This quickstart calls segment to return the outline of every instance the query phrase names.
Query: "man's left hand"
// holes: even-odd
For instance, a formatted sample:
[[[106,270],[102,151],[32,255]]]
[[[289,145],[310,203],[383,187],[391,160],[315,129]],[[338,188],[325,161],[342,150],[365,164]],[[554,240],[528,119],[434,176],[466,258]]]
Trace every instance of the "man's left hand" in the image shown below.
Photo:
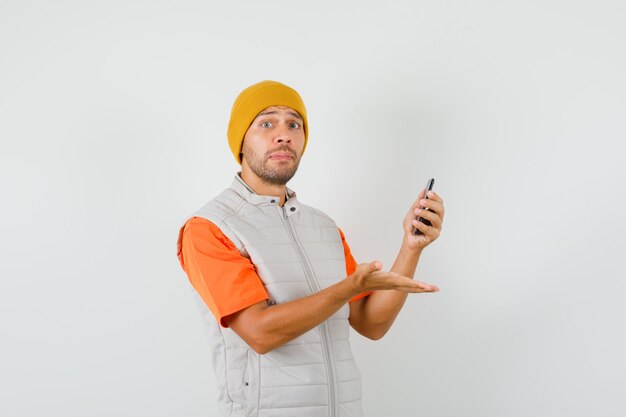
[[[441,232],[444,214],[444,210],[443,201],[439,195],[433,191],[428,191],[428,199],[425,198],[425,190],[421,190],[417,200],[413,204],[404,219],[403,226],[405,233],[405,243],[408,250],[417,252],[420,251],[438,238]],[[430,226],[416,220],[418,216],[430,221],[432,225]],[[421,231],[423,234],[414,235],[413,232],[414,227]]]

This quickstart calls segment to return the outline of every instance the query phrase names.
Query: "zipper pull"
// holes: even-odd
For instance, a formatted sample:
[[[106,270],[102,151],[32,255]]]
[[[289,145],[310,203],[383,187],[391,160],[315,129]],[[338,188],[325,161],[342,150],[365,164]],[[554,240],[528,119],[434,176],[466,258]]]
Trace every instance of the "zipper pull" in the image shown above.
[[[287,214],[284,206],[282,207],[280,208],[282,208],[283,216],[284,219],[287,220]]]

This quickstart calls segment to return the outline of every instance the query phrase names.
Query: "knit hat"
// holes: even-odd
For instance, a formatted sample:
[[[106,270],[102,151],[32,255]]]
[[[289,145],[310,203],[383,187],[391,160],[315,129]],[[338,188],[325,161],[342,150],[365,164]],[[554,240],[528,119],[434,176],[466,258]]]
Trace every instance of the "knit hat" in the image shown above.
[[[238,163],[241,164],[240,154],[244,137],[250,125],[260,112],[269,107],[274,106],[286,106],[291,108],[298,112],[303,120],[303,126],[305,137],[303,152],[306,147],[308,135],[308,127],[306,109],[300,95],[292,88],[276,81],[262,81],[248,87],[241,92],[235,101],[232,108],[227,134],[229,145],[234,156]]]

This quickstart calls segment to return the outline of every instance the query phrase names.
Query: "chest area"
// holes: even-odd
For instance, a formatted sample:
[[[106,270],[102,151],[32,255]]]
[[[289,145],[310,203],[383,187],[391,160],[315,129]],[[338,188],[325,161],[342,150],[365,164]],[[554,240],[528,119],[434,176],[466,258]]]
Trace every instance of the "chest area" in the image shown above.
[[[302,210],[291,212],[275,206],[266,210],[249,213],[244,217],[234,220],[231,226],[236,232],[238,238],[242,245],[242,250],[252,261],[268,293],[274,302],[284,302],[317,292],[345,278],[346,270],[343,246],[336,224],[331,220]]]

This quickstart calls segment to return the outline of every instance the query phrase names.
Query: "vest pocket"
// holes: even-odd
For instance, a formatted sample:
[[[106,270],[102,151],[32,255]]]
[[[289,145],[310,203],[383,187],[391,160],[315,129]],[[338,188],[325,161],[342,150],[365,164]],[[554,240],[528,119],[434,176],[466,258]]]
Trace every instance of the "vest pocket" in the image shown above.
[[[260,392],[260,361],[259,354],[248,348],[246,366],[244,374],[243,389],[245,400],[246,416],[251,417],[258,416],[259,409],[258,411]]]

